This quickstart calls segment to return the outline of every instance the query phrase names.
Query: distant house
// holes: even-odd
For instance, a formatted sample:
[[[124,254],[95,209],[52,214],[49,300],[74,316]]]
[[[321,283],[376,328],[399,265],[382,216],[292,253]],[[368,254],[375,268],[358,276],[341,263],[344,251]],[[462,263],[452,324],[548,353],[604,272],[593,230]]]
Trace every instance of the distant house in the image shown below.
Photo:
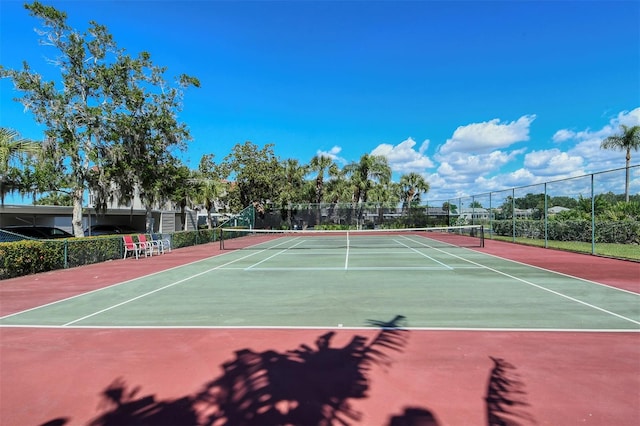
[[[430,216],[435,217],[445,217],[450,215],[448,214],[450,214],[448,210],[443,208],[444,207],[433,207],[427,206],[426,209],[425,213]]]
[[[526,219],[533,217],[534,209],[528,208],[530,209],[520,209],[516,208],[515,210],[514,208],[514,214],[515,218]]]
[[[556,206],[552,207],[547,210],[549,215],[554,215],[565,211],[569,211],[571,209],[564,207],[559,206]]]
[[[459,216],[464,219],[468,222],[481,221],[487,221],[491,219],[491,213],[487,209],[480,207],[474,208],[462,208],[460,211]]]

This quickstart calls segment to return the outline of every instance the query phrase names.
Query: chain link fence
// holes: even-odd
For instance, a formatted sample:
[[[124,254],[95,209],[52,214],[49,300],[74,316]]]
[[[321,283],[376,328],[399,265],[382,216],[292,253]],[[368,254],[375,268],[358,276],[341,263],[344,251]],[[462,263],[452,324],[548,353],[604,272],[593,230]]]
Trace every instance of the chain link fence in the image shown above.
[[[264,229],[361,229],[477,225],[484,225],[489,238],[629,259],[640,260],[640,164],[629,168],[629,203],[625,193],[627,169],[625,168],[474,195],[443,199],[427,199],[424,205],[410,207],[377,203],[337,203],[317,204],[295,203],[282,208],[267,206],[255,214],[254,227]]]
[[[624,168],[476,195],[442,200],[429,200],[430,205],[444,204],[454,206],[457,224],[482,224],[486,226],[488,238],[505,240],[554,248],[565,249],[612,257],[640,260],[640,164],[628,168]],[[627,181],[629,202],[626,202],[627,194]]]

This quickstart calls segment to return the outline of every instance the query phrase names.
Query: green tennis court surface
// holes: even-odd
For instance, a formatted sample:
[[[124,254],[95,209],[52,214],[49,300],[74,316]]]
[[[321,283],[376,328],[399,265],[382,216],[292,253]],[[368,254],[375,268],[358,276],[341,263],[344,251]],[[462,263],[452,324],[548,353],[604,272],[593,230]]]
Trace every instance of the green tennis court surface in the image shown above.
[[[1,318],[2,326],[104,327],[366,327],[369,320],[404,315],[410,328],[447,329],[514,329],[640,331],[640,296],[634,293],[498,258],[436,238],[414,234],[381,236],[333,236],[313,237],[302,233],[251,240],[244,250],[228,250],[221,255]],[[246,237],[226,241],[230,249]]]

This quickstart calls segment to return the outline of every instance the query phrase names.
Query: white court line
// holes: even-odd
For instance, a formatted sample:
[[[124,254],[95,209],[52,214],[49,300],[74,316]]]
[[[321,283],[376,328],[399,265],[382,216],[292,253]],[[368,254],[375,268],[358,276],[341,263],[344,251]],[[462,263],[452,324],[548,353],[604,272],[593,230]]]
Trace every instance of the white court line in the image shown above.
[[[448,271],[456,269],[484,269],[484,267],[472,265],[468,266],[465,266],[450,268],[439,266],[400,266],[396,267],[392,266],[382,266],[378,267],[374,266],[368,267],[367,266],[361,267],[349,267],[348,271],[383,271],[387,270],[392,271],[420,271],[424,270],[439,271]],[[251,268],[251,271],[285,271],[289,272],[302,271],[345,271],[344,267],[264,267],[260,268]],[[248,271],[248,268],[238,267],[226,267],[222,270],[237,270]]]
[[[266,250],[261,250],[223,264],[191,276],[182,279],[135,297],[114,305],[77,319],[64,324],[63,327],[68,326],[91,317],[95,316],[121,306],[155,293],[200,276],[221,268],[225,266],[250,257],[263,252]]]
[[[469,263],[479,266],[496,273],[526,284],[548,292],[569,300],[616,317],[635,324],[640,325],[640,322],[592,304],[573,297],[523,279],[476,262],[448,252],[429,245],[423,244],[425,246]],[[547,271],[551,273],[555,271]],[[636,293],[631,293],[636,295]]]
[[[68,297],[31,308],[27,309],[0,317],[1,320],[25,313],[57,304],[95,293],[135,281],[140,280],[170,271],[206,261],[226,255],[229,255],[234,252],[227,252],[206,258],[175,266],[167,269],[160,270],[156,272],[113,284],[93,290]]]
[[[305,240],[300,240],[300,241],[292,246],[285,248],[278,252],[254,264],[244,269],[246,270],[250,270],[254,268],[254,267],[263,263],[294,248],[299,245],[305,242]]]
[[[525,263],[495,255],[488,253],[480,252],[476,252],[483,255],[492,257],[509,262],[533,268],[578,280],[592,284],[604,287],[633,295],[640,296],[637,292],[617,287],[607,284],[598,282],[584,278],[575,276],[557,271],[552,270],[538,266]]]
[[[337,325],[319,326],[252,326],[248,325],[242,326],[220,326],[198,325],[167,325],[151,326],[147,325],[135,326],[79,325],[64,326],[56,325],[0,325],[0,328],[24,328],[61,329],[85,329],[89,330],[93,329],[108,330],[178,330],[191,329],[214,330],[340,330],[363,331],[373,331],[380,330],[380,327],[366,326],[341,326]],[[568,329],[558,328],[514,328],[492,327],[483,328],[473,327],[409,327],[398,327],[397,330],[412,331],[436,331],[465,332],[469,331],[478,332],[526,332],[559,333],[639,333],[640,329]]]
[[[347,233],[347,245],[346,249],[345,258],[344,270],[348,270],[348,266],[350,250],[350,242]]]
[[[255,268],[259,265],[294,248],[299,245],[304,243],[307,240],[301,240],[300,242],[284,249],[277,253],[264,259],[259,262],[244,269],[245,270],[262,270],[260,271],[271,270],[287,271],[296,270],[336,270],[336,268]],[[360,271],[369,270],[434,270],[434,268],[428,268],[420,267],[412,268],[376,267],[370,268],[366,267],[362,268],[349,268],[350,248],[350,242],[347,237],[347,242],[345,256],[345,262],[344,267],[340,270],[356,270]],[[453,270],[454,268],[427,255],[405,244],[398,240],[392,240],[403,247],[404,247],[409,249],[420,255],[429,259],[434,262],[439,264],[447,270]],[[271,247],[272,248],[277,247],[281,244]],[[441,270],[441,268],[437,268],[436,270]]]
[[[422,256],[427,258],[437,263],[450,270],[453,270],[454,268],[444,263],[437,260],[432,257],[427,255],[428,254],[423,253],[418,250],[403,243],[398,240],[394,240],[394,241],[407,248],[421,255]]]
[[[634,295],[640,295],[636,292],[629,290],[598,282],[584,278],[545,268],[538,266],[514,260],[472,249],[464,247],[461,247],[465,250],[474,252],[484,256],[488,256],[508,262],[513,263],[540,270],[554,274],[563,276],[585,282]],[[429,248],[437,250],[449,255],[456,256],[446,251],[440,250],[433,246],[425,244],[421,241],[415,240],[408,237],[403,237]],[[450,244],[453,247],[459,248],[460,247]]]
[[[394,247],[387,247],[383,249],[371,249],[357,248],[351,245],[349,253],[349,258],[352,259],[356,257],[364,257],[397,256],[406,255],[405,248],[400,246]],[[333,259],[338,257],[343,258],[345,255],[346,246],[339,248],[308,248],[292,250],[286,254],[287,256],[298,257],[321,256]]]

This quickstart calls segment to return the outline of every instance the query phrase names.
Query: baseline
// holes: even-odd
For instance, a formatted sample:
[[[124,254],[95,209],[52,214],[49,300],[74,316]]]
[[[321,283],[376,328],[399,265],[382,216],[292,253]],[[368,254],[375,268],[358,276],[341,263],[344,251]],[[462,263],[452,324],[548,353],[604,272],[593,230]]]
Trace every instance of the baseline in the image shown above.
[[[38,329],[83,329],[88,330],[92,329],[107,330],[169,330],[192,329],[217,330],[344,330],[367,331],[378,329],[370,326],[345,326],[341,325],[311,326],[286,326],[270,325],[266,326],[254,325],[243,326],[239,325],[224,326],[210,325],[113,325],[36,325],[15,324],[0,326],[0,328]],[[411,331],[450,331],[454,332],[461,331],[498,332],[527,332],[536,333],[540,332],[559,333],[616,333],[620,334],[629,333],[640,333],[640,329],[624,329],[560,328],[526,328],[518,327],[514,328],[500,327],[435,327],[413,326],[405,326],[397,329]]]

